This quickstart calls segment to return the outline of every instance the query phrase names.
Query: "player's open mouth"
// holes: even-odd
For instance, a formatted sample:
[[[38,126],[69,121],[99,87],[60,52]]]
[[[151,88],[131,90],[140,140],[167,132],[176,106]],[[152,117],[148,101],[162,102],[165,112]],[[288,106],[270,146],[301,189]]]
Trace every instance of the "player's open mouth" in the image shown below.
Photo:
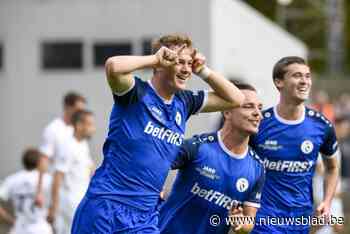
[[[260,121],[258,120],[249,120],[249,122],[251,122],[256,128],[258,126]]]
[[[306,87],[300,87],[302,88],[297,88],[297,91],[301,93],[308,93],[309,89]]]
[[[179,80],[186,81],[188,77],[189,76],[184,76],[176,75],[176,78],[181,79]]]

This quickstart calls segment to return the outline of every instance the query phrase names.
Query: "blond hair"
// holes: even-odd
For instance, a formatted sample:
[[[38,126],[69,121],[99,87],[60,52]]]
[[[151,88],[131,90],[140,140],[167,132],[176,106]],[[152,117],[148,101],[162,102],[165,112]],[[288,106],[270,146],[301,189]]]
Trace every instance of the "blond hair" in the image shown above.
[[[184,44],[186,44],[186,48],[187,47],[191,48],[193,43],[189,36],[188,36],[184,34],[174,33],[175,34],[170,34],[162,36],[159,39],[155,40],[152,44],[152,53],[156,53],[162,46],[169,48],[173,47],[174,46],[180,46]]]

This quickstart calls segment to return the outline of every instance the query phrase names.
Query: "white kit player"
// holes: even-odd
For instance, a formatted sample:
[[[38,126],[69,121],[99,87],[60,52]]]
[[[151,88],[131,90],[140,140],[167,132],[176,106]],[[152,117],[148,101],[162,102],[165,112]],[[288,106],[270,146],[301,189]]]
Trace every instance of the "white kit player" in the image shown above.
[[[91,158],[87,139],[92,136],[96,129],[92,112],[85,110],[80,110],[73,114],[71,122],[74,129],[73,136],[69,137],[60,143],[58,145],[58,152],[53,164],[53,168],[54,172],[52,188],[52,202],[49,210],[48,219],[51,223],[55,221],[56,234],[65,234],[70,233],[71,225],[74,213],[76,208],[85,194],[89,184],[92,173],[94,169],[94,164]]]
[[[44,130],[43,135],[43,140],[42,144],[39,149],[46,157],[46,159],[50,159],[53,160],[57,153],[57,144],[63,139],[67,138],[68,136],[72,136],[73,132],[73,128],[71,125],[71,117],[76,111],[81,110],[85,108],[86,101],[84,97],[74,92],[69,92],[64,96],[63,101],[63,106],[64,110],[63,112],[63,116],[55,119],[50,123],[47,126]]]
[[[42,156],[38,150],[34,149],[28,149],[23,153],[22,162],[25,169],[7,177],[0,186],[0,199],[6,201],[10,201],[14,208],[15,219],[3,208],[0,206],[0,217],[9,223],[14,224],[9,234],[52,234],[52,228],[46,219],[48,210],[48,205],[46,201],[41,208],[37,206],[36,207],[34,199],[36,194],[39,175],[39,161]],[[43,172],[42,189],[44,197],[50,197],[51,177],[47,174]],[[46,171],[45,165],[41,164],[40,171]]]
[[[52,168],[51,163],[54,161],[58,151],[58,145],[65,139],[73,135],[73,128],[71,124],[71,120],[72,116],[76,111],[81,110],[85,108],[86,101],[84,97],[79,94],[75,92],[68,92],[63,98],[63,116],[55,119],[50,123],[47,126],[44,130],[43,135],[43,141],[39,149],[41,153],[45,156],[41,160],[44,165],[50,162],[49,167],[49,171],[52,172]],[[35,199],[35,203],[39,206],[41,206],[44,200],[42,189],[42,176],[40,173],[39,177],[39,181],[37,187],[37,193]],[[55,228],[61,228],[56,226],[56,224],[54,224]]]

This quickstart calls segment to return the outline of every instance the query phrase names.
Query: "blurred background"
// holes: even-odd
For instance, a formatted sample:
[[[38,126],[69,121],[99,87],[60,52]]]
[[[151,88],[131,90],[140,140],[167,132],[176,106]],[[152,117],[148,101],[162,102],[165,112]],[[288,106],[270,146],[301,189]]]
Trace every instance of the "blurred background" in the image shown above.
[[[277,92],[273,86],[271,74],[274,63],[283,56],[295,55],[307,58],[313,70],[314,89],[310,105],[322,112],[335,123],[342,152],[342,192],[338,194],[344,205],[346,217],[350,212],[350,123],[350,2],[346,0],[224,0],[102,0],[0,0],[0,180],[21,168],[21,153],[28,146],[37,146],[42,142],[42,130],[52,119],[62,114],[62,96],[69,91],[77,91],[87,98],[88,108],[96,114],[97,132],[91,142],[91,151],[98,165],[102,160],[101,148],[106,134],[109,114],[112,103],[112,97],[105,80],[104,63],[107,57],[126,54],[145,55],[151,53],[151,40],[165,33],[182,32],[191,36],[196,46],[207,58],[209,66],[222,73],[228,78],[243,80],[252,84],[259,90],[259,94],[266,107],[278,103]],[[220,116],[216,114],[206,114],[193,117],[188,126],[187,136],[215,129],[218,125]],[[191,89],[207,89],[206,84],[194,76],[189,85]],[[138,74],[147,80],[151,75],[151,71],[142,71]],[[350,233],[350,227],[344,227],[341,233]],[[0,233],[6,233],[3,229]]]

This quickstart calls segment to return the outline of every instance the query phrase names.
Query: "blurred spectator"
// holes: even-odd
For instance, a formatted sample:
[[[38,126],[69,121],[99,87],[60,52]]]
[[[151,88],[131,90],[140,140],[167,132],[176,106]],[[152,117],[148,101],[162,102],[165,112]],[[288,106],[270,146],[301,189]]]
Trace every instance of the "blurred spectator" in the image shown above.
[[[335,117],[335,111],[332,104],[329,99],[329,95],[323,90],[317,90],[313,92],[312,100],[313,102],[311,106],[314,109],[320,112],[325,115],[325,117],[333,123],[334,123]]]
[[[343,179],[343,184],[344,190],[348,191],[349,189],[350,175],[350,116],[344,116],[336,118],[335,123],[335,129],[337,137],[339,144],[339,148],[342,156],[342,160],[341,175]]]
[[[348,116],[350,116],[350,94],[346,93],[342,93],[339,97],[337,101],[334,106],[335,110],[335,113],[337,117]]]
[[[334,125],[339,145],[339,154],[337,154],[339,165],[341,171],[339,181],[337,188],[336,193],[332,202],[331,209],[331,215],[338,217],[344,217],[344,213],[342,195],[343,191],[348,191],[349,187],[350,175],[350,140],[349,136],[350,126],[349,118],[342,116],[344,117],[339,117],[334,120]],[[315,175],[313,180],[314,194],[314,199],[317,205],[322,200],[323,196],[323,189],[324,167],[322,160],[318,160],[316,167]],[[318,230],[312,233],[321,234],[329,234],[342,232],[344,229],[344,225],[338,225],[330,226],[326,225],[327,226],[314,227]]]

